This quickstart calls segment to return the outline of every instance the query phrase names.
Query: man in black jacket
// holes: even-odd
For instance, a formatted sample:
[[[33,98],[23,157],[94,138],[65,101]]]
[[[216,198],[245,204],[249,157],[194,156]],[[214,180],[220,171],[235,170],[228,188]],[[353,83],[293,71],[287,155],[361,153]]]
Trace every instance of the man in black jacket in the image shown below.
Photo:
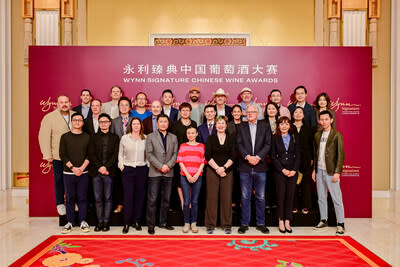
[[[265,195],[266,173],[268,166],[266,161],[266,157],[270,150],[271,144],[271,136],[270,127],[263,121],[257,121],[259,111],[257,106],[253,104],[249,104],[246,109],[248,121],[238,125],[237,132],[237,145],[240,155],[238,169],[240,173],[241,201],[241,225],[238,232],[243,235],[248,229],[250,221],[250,203],[253,185],[254,186],[256,203],[256,221],[257,225],[256,229],[266,234],[269,233],[269,229],[265,226]]]
[[[313,106],[312,106],[306,101],[307,95],[307,90],[304,86],[300,85],[301,86],[296,87],[294,91],[295,99],[296,97],[296,102],[289,105],[288,108],[291,114],[292,115],[296,107],[299,106],[303,108],[304,110],[304,121],[306,125],[312,128],[314,132],[316,131],[317,127],[317,123],[316,112]]]
[[[104,113],[100,114],[98,119],[99,125],[99,131],[93,135],[91,137],[89,145],[89,157],[90,163],[89,174],[93,179],[93,187],[96,205],[96,212],[98,219],[98,223],[94,230],[97,232],[100,231],[109,231],[110,220],[110,216],[112,208],[112,189],[113,179],[111,179],[117,175],[116,164],[117,166],[119,143],[119,139],[117,135],[110,132],[111,118],[108,114]]]
[[[81,95],[80,97],[82,102],[81,103],[81,104],[73,108],[73,112],[74,111],[83,115],[84,119],[86,119],[92,115],[91,106],[92,95],[90,90],[88,89],[84,89],[81,91]]]

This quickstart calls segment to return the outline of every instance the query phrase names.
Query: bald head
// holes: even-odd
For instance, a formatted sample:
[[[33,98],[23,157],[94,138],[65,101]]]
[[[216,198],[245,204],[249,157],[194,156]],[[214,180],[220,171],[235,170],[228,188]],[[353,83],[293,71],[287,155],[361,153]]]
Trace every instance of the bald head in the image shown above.
[[[152,102],[151,106],[151,110],[154,116],[156,116],[160,114],[162,109],[160,101],[156,100]]]

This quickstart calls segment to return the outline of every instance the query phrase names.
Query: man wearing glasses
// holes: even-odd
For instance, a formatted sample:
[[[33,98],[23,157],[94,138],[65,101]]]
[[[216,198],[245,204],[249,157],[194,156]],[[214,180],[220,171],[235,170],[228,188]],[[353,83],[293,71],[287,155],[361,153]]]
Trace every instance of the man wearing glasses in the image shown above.
[[[118,159],[119,141],[118,136],[110,132],[111,118],[108,114],[103,113],[98,116],[99,127],[99,131],[91,137],[89,145],[89,159],[91,163],[89,169],[89,173],[90,177],[93,177],[93,185],[98,223],[94,230],[95,232],[104,231],[110,231],[110,217],[112,209],[112,189],[113,179],[117,174],[116,164]]]
[[[62,233],[66,234],[73,230],[73,224],[75,220],[75,201],[78,201],[80,228],[82,232],[89,232],[90,230],[89,226],[86,221],[87,211],[87,197],[89,178],[87,168],[89,164],[88,153],[88,149],[90,136],[82,131],[84,123],[83,115],[75,112],[71,117],[71,131],[61,135],[59,155],[63,164],[63,174],[66,197],[66,211],[68,223],[63,228]]]

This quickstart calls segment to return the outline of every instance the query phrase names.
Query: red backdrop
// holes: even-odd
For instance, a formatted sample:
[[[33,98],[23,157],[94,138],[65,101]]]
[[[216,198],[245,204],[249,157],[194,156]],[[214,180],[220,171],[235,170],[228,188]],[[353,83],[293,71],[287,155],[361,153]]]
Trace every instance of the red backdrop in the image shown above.
[[[56,98],[60,93],[70,95],[73,106],[80,104],[80,89],[90,88],[95,98],[99,98],[104,102],[109,101],[109,90],[112,85],[120,85],[127,97],[134,97],[137,92],[145,91],[150,101],[160,99],[162,89],[171,88],[175,95],[175,102],[180,103],[188,100],[188,91],[191,86],[198,86],[201,90],[200,102],[212,101],[212,92],[221,87],[231,94],[227,100],[229,104],[237,103],[240,90],[244,87],[251,87],[258,103],[265,104],[270,90],[277,88],[283,92],[283,103],[287,104],[294,88],[303,84],[308,90],[307,101],[312,103],[319,92],[328,92],[333,102],[333,106],[337,113],[337,127],[344,137],[346,157],[341,183],[343,194],[346,217],[371,217],[372,185],[372,83],[371,48],[365,47],[202,47],[52,47],[37,46],[30,47],[29,76],[30,105],[29,110],[30,133],[29,155],[30,173],[30,216],[56,216],[53,175],[51,165],[43,161],[38,142],[38,133],[43,116],[55,108]]]

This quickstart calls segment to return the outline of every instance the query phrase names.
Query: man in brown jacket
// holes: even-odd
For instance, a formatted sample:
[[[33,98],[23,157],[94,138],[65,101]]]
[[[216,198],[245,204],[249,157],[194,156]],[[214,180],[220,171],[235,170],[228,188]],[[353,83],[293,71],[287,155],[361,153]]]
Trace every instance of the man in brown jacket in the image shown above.
[[[54,176],[56,204],[59,215],[66,215],[66,210],[64,202],[64,194],[63,171],[63,164],[60,158],[59,153],[60,139],[63,134],[71,130],[71,115],[76,112],[70,110],[71,104],[69,97],[65,95],[61,95],[57,97],[57,108],[53,111],[45,115],[42,120],[39,132],[39,143],[41,151],[43,155],[43,159],[52,163]]]

